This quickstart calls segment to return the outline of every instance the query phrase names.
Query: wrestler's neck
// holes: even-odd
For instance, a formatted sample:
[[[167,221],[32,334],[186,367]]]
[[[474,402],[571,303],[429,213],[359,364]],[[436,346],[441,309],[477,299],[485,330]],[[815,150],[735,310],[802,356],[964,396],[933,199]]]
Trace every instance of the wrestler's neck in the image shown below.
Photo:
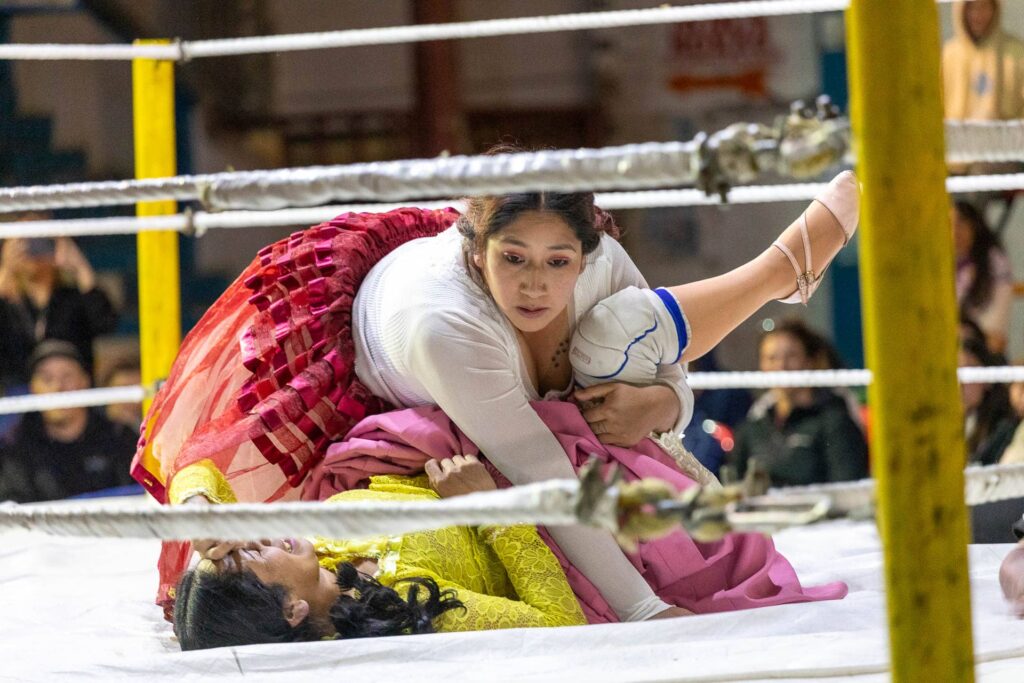
[[[534,358],[540,359],[551,355],[551,350],[569,339],[570,333],[568,314],[568,307],[563,312],[554,318],[550,323],[540,330],[530,331],[522,331],[517,328],[516,333],[522,345],[526,347]]]
[[[568,308],[548,325],[540,330],[529,332],[515,329],[529,380],[538,394],[543,395],[550,390],[562,391],[567,386],[571,377],[571,369],[567,357],[571,329],[569,325]]]

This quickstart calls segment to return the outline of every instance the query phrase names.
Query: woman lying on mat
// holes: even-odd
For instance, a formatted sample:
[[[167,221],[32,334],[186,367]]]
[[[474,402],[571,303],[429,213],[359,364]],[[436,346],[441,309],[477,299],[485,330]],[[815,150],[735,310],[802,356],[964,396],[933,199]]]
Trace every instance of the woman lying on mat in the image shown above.
[[[227,476],[241,500],[260,501],[294,498],[322,499],[327,491],[310,483],[329,444],[341,440],[362,417],[394,408],[437,407],[513,485],[575,475],[563,445],[536,407],[574,396],[589,405],[583,414],[601,445],[631,449],[654,431],[675,438],[690,420],[693,399],[679,363],[701,356],[769,300],[807,301],[823,271],[856,228],[858,188],[852,173],[840,174],[774,244],[750,262],[720,277],[652,291],[613,235],[614,223],[594,206],[592,193],[523,193],[470,199],[466,215],[405,209],[385,214],[348,214],[267,247],[194,328],[151,409],[135,472],[158,498],[166,498],[160,487],[188,466],[208,458]],[[636,620],[686,613],[662,600],[607,533],[588,528],[552,528],[553,542],[612,607],[611,619]],[[747,577],[694,569],[684,558],[703,561],[709,557],[691,547],[670,563],[686,565],[705,578],[676,589],[679,595],[712,594],[719,589],[709,577],[741,582]],[[161,559],[164,598],[188,555],[179,548],[167,548]],[[582,318],[604,299],[592,317],[611,317],[618,327],[609,339],[589,337]],[[634,371],[658,381],[636,387]],[[579,385],[574,386],[570,359],[577,366]]]
[[[522,627],[577,625],[586,622],[558,562],[532,526],[455,527],[359,541],[298,538],[244,542],[202,540],[192,541],[202,560],[179,580],[174,616],[175,631],[184,650],[253,644]],[[374,476],[368,489],[338,493],[329,500],[338,502],[371,500],[394,501],[443,498],[496,488],[484,465],[471,456],[428,462],[425,477]],[[232,497],[229,485],[221,478],[220,492],[227,503]],[[189,502],[206,502],[204,496],[192,496]]]

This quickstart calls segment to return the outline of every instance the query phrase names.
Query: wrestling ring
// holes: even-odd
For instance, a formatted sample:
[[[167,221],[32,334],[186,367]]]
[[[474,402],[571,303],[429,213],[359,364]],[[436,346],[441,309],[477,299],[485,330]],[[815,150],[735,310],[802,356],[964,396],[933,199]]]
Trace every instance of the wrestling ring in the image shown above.
[[[342,536],[436,525],[507,522],[618,524],[616,486],[588,492],[577,482],[554,482],[449,500],[423,509],[367,505],[342,517],[295,503],[195,510],[161,508],[144,498],[0,506],[0,610],[0,680],[222,679],[296,680],[334,675],[438,680],[737,681],[1018,681],[1024,679],[1024,621],[1011,617],[998,589],[997,568],[1010,546],[967,544],[964,505],[1024,496],[1024,466],[959,469],[956,385],[953,303],[919,280],[921,269],[947,273],[951,246],[925,230],[946,215],[946,192],[1024,189],[1024,174],[945,178],[945,161],[1024,161],[1024,120],[988,125],[941,123],[937,78],[937,22],[932,1],[763,0],[733,3],[223,41],[163,42],[125,46],[0,45],[3,59],[132,59],[135,94],[137,180],[0,189],[2,210],[137,204],[138,217],[0,224],[0,237],[138,233],[143,385],[0,399],[0,414],[150,399],[167,373],[178,346],[177,235],[269,225],[311,225],[346,211],[379,211],[400,205],[449,206],[441,197],[529,190],[600,189],[596,202],[606,209],[811,199],[820,184],[752,185],[765,171],[805,179],[851,157],[851,132],[864,193],[861,240],[868,362],[872,369],[794,373],[692,373],[692,388],[869,385],[875,410],[874,465],[878,480],[771,493],[775,496],[817,497],[840,518],[865,505],[877,506],[878,523],[854,519],[744,518],[731,508],[733,528],[775,530],[776,543],[808,585],[843,580],[851,587],[846,599],[654,622],[429,635],[182,652],[152,599],[159,538],[184,538],[215,530],[227,536],[262,535],[307,524],[309,531]],[[173,62],[219,55],[610,27],[847,9],[853,112],[851,124],[830,116],[806,116],[776,128],[738,126],[687,142],[476,157],[175,177],[173,149]],[[960,368],[961,382],[1024,381],[1024,368]],[[899,342],[909,336],[950,341],[917,348]],[[917,55],[903,70],[886,68],[903,54]],[[199,209],[178,213],[175,201],[199,202]],[[869,118],[869,112],[901,111],[900,117]],[[904,238],[897,246],[884,237],[896,229]],[[898,142],[903,158],[889,154]]]

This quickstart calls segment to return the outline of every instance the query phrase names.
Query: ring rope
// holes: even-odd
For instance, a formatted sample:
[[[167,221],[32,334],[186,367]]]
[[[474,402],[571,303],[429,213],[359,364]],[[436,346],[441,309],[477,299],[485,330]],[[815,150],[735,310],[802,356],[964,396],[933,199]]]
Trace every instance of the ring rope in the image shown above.
[[[26,413],[58,409],[102,406],[119,403],[138,403],[152,396],[154,391],[143,386],[130,386],[98,388],[74,391],[44,393],[5,397],[0,398],[0,415]]]
[[[696,372],[688,374],[687,381],[692,389],[701,390],[745,388],[750,389],[765,389],[779,387],[847,387],[868,386],[871,382],[871,371],[864,369],[842,369],[837,370],[780,371],[774,372],[746,371],[722,372]],[[64,392],[57,392],[0,398],[0,415],[79,407],[93,407],[125,402],[138,402],[153,395],[156,390],[142,386],[127,386]],[[958,369],[958,379],[962,384],[983,383],[1011,383],[1024,381],[1024,366],[993,366],[989,367],[963,367]]]
[[[1024,464],[1010,464],[1008,465],[971,465],[964,470],[965,490],[965,501],[970,507],[1024,496]],[[872,506],[874,494],[874,479],[866,479],[853,482],[840,482],[770,489],[767,495],[776,496],[809,497],[826,496],[832,501],[833,509],[843,513],[853,513]]]
[[[576,511],[579,481],[554,480],[495,491],[435,500],[397,501],[356,501],[341,503],[297,502],[269,504],[242,504],[203,506],[147,506],[101,503],[94,505],[0,504],[0,531],[20,528],[55,535],[175,539],[214,538],[286,537],[296,534],[348,538],[407,533],[454,525],[464,526],[528,524],[569,525],[593,520],[580,518]],[[592,516],[602,513],[608,506],[594,506]]]
[[[1024,120],[1014,120],[994,122],[982,121],[954,121],[948,120],[944,123],[947,148],[947,161],[951,163],[966,163],[979,161],[996,162],[1017,161],[1021,160],[1018,152],[1024,148]]]
[[[241,210],[217,212],[200,211],[164,216],[45,220],[39,221],[0,222],[0,239],[13,238],[136,234],[142,232],[171,230],[199,236],[212,229],[238,229],[260,227],[303,226],[314,225],[345,213],[378,213],[411,206],[426,209],[436,209],[457,205],[459,200],[330,205],[312,208],[283,209],[264,211]],[[711,206],[723,204],[721,198],[695,189],[595,193],[595,203],[607,210],[643,209],[688,206]],[[811,200],[827,186],[822,183],[795,183],[791,184],[740,186],[729,189],[728,204],[751,204]],[[947,179],[947,189],[953,194],[983,191],[1024,190],[1024,174],[999,174],[979,176],[954,176]]]
[[[711,152],[706,148],[707,135],[685,142],[653,142],[595,149],[553,150],[493,155],[459,156],[340,165],[222,173],[149,179],[90,182],[0,189],[0,206],[7,211],[102,206],[159,200],[201,200],[210,209],[272,209],[323,204],[336,201],[371,200],[392,201],[430,197],[495,194],[526,190],[571,191],[613,189],[650,188],[692,184],[701,180],[710,153],[718,160],[738,163],[746,172],[771,158],[760,151],[761,139],[749,140],[758,150],[748,149],[746,140],[723,140],[724,147]],[[1019,120],[984,126],[947,122],[947,128],[956,131],[948,149],[958,160],[1024,159],[1024,126]],[[981,179],[994,176],[967,176],[955,180],[969,182],[972,191],[989,186]],[[1015,189],[1023,182],[1012,175],[993,177],[1011,186],[987,189]],[[784,147],[797,155],[806,151],[805,144]],[[777,164],[786,166],[785,152],[780,150]],[[1007,145],[994,157],[993,145]],[[980,139],[974,151],[974,137]]]
[[[643,527],[637,517],[663,518],[684,513],[675,521],[701,529],[700,517],[720,515],[719,535],[729,530],[777,529],[819,521],[827,511],[832,517],[869,515],[874,508],[874,479],[770,490],[766,496],[748,497],[740,491],[738,509],[720,487],[699,487],[677,494],[649,479],[621,486],[595,481],[593,474],[584,474],[582,480],[556,480],[438,500],[397,501],[307,502],[197,506],[145,506],[112,502],[93,504],[0,504],[0,531],[20,529],[62,536],[154,538],[162,539],[287,537],[295,534],[347,538],[400,534],[449,526],[501,524],[589,525],[611,531]],[[1024,464],[967,467],[964,471],[964,502],[972,506],[1024,496]],[[807,505],[816,512],[785,513],[774,508],[787,500]],[[641,505],[646,488],[660,504],[644,509]],[[623,517],[627,505],[632,519]],[[629,498],[640,498],[631,505]]]
[[[203,58],[375,45],[388,45],[440,40],[463,39],[639,26],[769,16],[781,16],[846,10],[850,0],[756,0],[749,1],[542,16],[322,32],[194,41],[176,41],[169,45],[10,44],[0,46],[0,59],[17,60],[128,60],[138,58],[181,61]],[[940,5],[954,0],[936,0]]]

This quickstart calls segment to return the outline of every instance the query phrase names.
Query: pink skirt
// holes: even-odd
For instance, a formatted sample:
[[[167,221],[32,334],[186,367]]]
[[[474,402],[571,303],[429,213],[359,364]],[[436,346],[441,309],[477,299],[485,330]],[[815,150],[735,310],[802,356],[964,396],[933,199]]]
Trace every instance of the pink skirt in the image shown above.
[[[847,586],[840,582],[813,587],[802,586],[792,566],[776,549],[770,537],[757,534],[730,534],[715,543],[699,543],[679,530],[661,538],[641,544],[630,560],[659,597],[671,604],[699,613],[726,611],[790,603],[844,598]],[[373,474],[413,474],[422,472],[425,460],[446,458],[458,454],[479,454],[479,450],[438,407],[426,407],[393,411],[368,417],[354,427],[343,441],[329,446],[326,458],[311,472],[303,491],[304,500],[322,500],[339,491],[363,486]],[[559,441],[577,471],[593,455],[609,466],[617,465],[628,480],[649,477],[663,479],[682,491],[695,485],[660,447],[648,438],[629,449],[602,444],[593,434],[576,405],[567,402],[545,401],[531,404]],[[542,535],[558,558],[590,623],[617,621],[617,617],[591,582],[566,559],[551,537],[542,529]],[[488,465],[499,486],[510,486],[509,481]]]

